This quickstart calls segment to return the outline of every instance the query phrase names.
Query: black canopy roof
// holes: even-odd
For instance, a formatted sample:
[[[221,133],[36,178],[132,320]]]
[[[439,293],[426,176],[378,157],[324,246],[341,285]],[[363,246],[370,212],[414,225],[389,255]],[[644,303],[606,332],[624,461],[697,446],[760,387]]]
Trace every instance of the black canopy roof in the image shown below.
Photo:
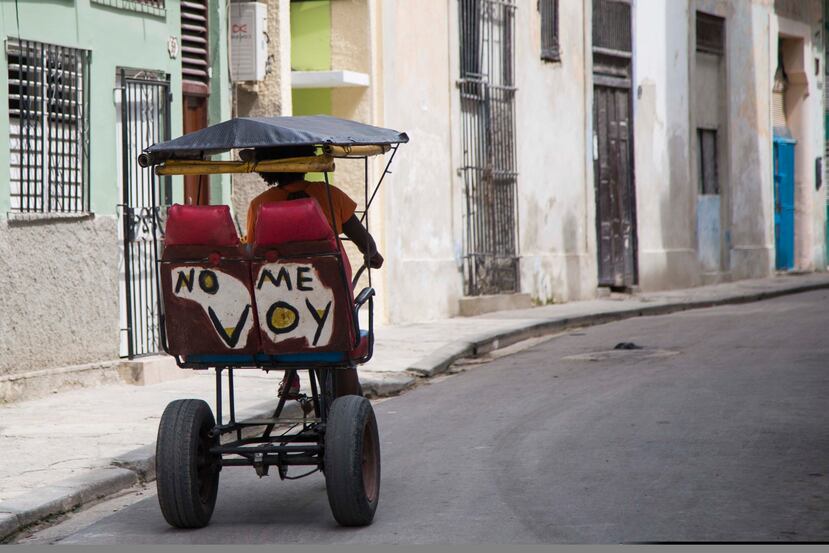
[[[153,145],[144,150],[149,165],[160,163],[167,159],[191,159],[220,153],[233,149],[284,146],[317,145],[338,145],[342,146],[365,145],[390,145],[408,142],[408,137],[405,133],[326,115],[307,116],[255,117],[235,118],[182,136],[173,140]]]

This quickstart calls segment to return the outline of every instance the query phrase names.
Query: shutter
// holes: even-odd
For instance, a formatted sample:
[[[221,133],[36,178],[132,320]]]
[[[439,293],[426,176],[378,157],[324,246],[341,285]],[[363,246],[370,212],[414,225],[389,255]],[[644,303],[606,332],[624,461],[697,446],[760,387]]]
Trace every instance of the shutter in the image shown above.
[[[208,17],[207,0],[182,0],[181,4],[182,72],[182,87],[184,93],[205,96],[209,95],[209,70],[208,39]]]
[[[723,55],[725,46],[724,27],[725,21],[723,18],[697,11],[696,14],[696,49],[700,52],[705,52],[717,55]]]

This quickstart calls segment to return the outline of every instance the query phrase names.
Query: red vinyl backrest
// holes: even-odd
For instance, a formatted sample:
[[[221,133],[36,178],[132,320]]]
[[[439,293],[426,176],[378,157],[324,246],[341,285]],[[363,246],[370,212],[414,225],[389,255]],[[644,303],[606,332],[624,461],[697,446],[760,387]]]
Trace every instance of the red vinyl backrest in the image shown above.
[[[184,245],[227,246],[238,246],[240,242],[228,205],[200,206],[174,204],[169,208],[165,234],[165,246]]]
[[[302,198],[302,199],[262,204],[259,209],[255,230],[255,244],[262,246],[274,246],[291,242],[330,241],[335,239],[334,233],[318,202],[312,198]]]

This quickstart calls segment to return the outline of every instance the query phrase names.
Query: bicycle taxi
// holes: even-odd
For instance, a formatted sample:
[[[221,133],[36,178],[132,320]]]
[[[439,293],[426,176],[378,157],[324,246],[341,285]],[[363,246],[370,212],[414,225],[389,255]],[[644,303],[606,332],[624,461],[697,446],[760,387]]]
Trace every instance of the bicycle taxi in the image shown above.
[[[332,514],[340,525],[358,526],[372,523],[379,496],[380,476],[379,434],[370,402],[360,395],[337,395],[335,371],[364,364],[372,358],[374,339],[373,296],[369,263],[364,263],[354,276],[342,243],[315,199],[305,198],[261,205],[258,215],[254,243],[242,244],[227,206],[172,205],[168,211],[161,258],[157,265],[159,323],[162,347],[184,369],[214,369],[216,386],[215,415],[206,401],[195,399],[174,400],[166,408],[159,424],[156,457],[158,499],[164,518],[175,528],[197,528],[207,525],[213,513],[222,467],[251,465],[261,477],[275,466],[281,479],[296,479],[322,470]],[[401,143],[408,142],[407,134],[328,116],[236,118],[145,149],[137,161],[160,176],[256,172],[323,172],[333,221],[329,175],[339,157],[364,161],[364,207],[360,220],[368,227],[368,211]],[[310,395],[300,395],[303,417],[285,418],[286,395],[281,396],[271,418],[241,421],[236,419],[233,376],[240,368],[285,371],[288,383],[298,371],[308,371]],[[317,156],[257,161],[256,150],[283,146],[316,146]],[[369,157],[388,153],[384,171],[373,188],[369,187]],[[238,152],[238,161],[213,161],[209,157],[230,151]],[[353,287],[366,270],[368,286],[354,294]],[[359,314],[364,309],[368,328],[361,328]],[[305,467],[301,475],[288,475],[292,467]]]

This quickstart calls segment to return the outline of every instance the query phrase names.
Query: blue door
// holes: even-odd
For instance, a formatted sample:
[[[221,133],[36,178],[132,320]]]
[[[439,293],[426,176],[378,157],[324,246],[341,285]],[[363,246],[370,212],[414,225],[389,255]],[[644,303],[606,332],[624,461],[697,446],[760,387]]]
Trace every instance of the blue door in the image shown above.
[[[795,190],[794,186],[795,140],[778,136],[774,136],[774,159],[775,232],[776,264],[777,270],[788,270],[794,268],[795,231]]]

